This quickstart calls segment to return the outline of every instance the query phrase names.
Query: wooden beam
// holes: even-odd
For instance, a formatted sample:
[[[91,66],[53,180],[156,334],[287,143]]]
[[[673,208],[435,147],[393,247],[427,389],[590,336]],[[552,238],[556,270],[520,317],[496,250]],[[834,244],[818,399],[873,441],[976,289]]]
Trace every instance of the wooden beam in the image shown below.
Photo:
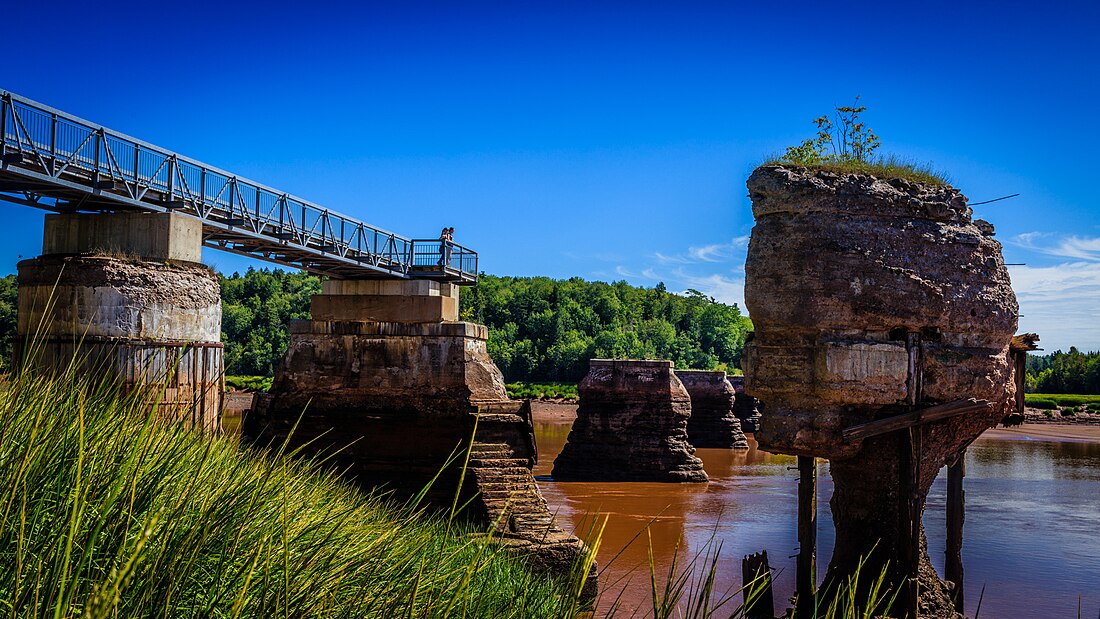
[[[947,488],[947,534],[945,556],[945,579],[954,583],[954,602],[956,610],[961,613],[964,607],[963,566],[961,553],[963,540],[964,508],[964,500],[963,479],[965,475],[965,449],[956,461],[948,467]]]
[[[816,536],[817,522],[816,513],[817,509],[816,494],[817,468],[815,458],[811,456],[798,456],[799,481],[798,490],[798,530],[799,550],[796,569],[796,619],[810,619],[815,616],[816,580]]]
[[[766,550],[756,554],[745,556],[742,563],[742,576],[745,617],[749,619],[775,619],[771,572]]]
[[[890,417],[852,426],[842,431],[842,436],[845,441],[859,440],[887,433],[918,426],[935,421],[975,412],[991,410],[992,404],[985,400],[968,399],[953,402],[897,415]]]
[[[919,611],[920,514],[918,494],[919,490],[920,440],[922,430],[919,426],[906,428],[896,434],[898,449],[897,540],[897,551],[899,570],[904,580],[900,583],[899,608],[904,619],[917,619]]]

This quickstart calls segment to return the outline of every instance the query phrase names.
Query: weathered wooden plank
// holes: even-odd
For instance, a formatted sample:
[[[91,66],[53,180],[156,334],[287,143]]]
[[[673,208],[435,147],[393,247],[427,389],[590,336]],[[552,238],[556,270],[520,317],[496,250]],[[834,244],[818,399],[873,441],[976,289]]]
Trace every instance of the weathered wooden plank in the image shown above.
[[[989,401],[984,400],[968,399],[922,409],[849,427],[842,432],[843,439],[847,441],[859,440],[899,430],[905,429],[956,416],[991,409],[992,405]]]
[[[963,534],[965,499],[963,487],[963,479],[965,475],[965,449],[955,463],[951,464],[948,468],[947,487],[947,535],[945,555],[945,579],[954,583],[954,602],[956,610],[963,612],[964,597],[963,582],[963,566],[961,553],[963,540]]]
[[[815,617],[816,555],[817,506],[816,495],[817,469],[815,457],[810,456],[798,456],[798,467],[800,476],[798,490],[798,530],[799,550],[796,569],[796,618],[801,619]]]
[[[745,615],[747,619],[774,619],[775,615],[774,608],[771,573],[766,550],[756,554],[744,556],[742,566],[742,575]]]

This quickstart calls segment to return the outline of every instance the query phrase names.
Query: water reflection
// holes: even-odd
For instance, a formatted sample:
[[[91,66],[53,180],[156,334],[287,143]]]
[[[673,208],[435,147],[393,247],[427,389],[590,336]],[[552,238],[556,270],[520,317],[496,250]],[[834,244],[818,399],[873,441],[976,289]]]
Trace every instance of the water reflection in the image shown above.
[[[796,538],[796,458],[760,451],[750,438],[751,450],[698,450],[712,481],[708,484],[554,482],[547,477],[567,437],[570,420],[535,424],[541,453],[536,470],[544,496],[565,527],[585,531],[596,512],[609,517],[600,554],[602,586],[614,595],[624,588],[624,610],[646,609],[650,593],[646,535],[635,539],[649,521],[657,573],[664,574],[677,551],[683,559],[702,551],[710,539],[722,543],[718,589],[732,591],[739,587],[741,556],[766,548],[777,573],[775,587],[777,608],[784,608],[784,597],[793,591]],[[1100,601],[1100,444],[1079,442],[980,440],[969,450],[965,488],[967,504],[964,551],[968,613],[974,612],[982,585],[987,588],[981,611],[982,617],[1021,617],[1076,616],[1078,595],[1082,595],[1083,616],[1097,616]],[[942,571],[945,527],[944,506],[945,475],[941,473],[930,494],[925,521],[933,564]],[[818,494],[819,578],[823,573],[834,542],[828,501],[833,489],[826,464],[821,461]]]

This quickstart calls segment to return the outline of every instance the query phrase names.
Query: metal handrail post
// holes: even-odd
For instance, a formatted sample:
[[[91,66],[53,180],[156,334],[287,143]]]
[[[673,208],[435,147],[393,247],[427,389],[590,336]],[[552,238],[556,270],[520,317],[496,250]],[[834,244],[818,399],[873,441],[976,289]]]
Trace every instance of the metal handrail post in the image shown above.
[[[10,104],[10,95],[6,94],[0,98],[0,157],[6,154],[7,148],[7,134],[8,108]]]

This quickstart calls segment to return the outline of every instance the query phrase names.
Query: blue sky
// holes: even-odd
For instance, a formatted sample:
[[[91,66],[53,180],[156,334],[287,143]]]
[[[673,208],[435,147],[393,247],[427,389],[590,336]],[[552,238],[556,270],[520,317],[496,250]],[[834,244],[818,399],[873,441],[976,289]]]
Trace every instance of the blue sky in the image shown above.
[[[1100,219],[1094,186],[1100,138],[1095,112],[1100,95],[1099,9],[1092,3],[830,3],[636,2],[384,3],[55,3],[47,5],[19,2],[0,10],[6,32],[14,34],[0,68],[1,87],[408,236],[435,236],[444,224],[456,227],[456,239],[480,251],[482,269],[492,274],[571,276],[700,290],[724,301],[742,303],[745,243],[753,225],[744,180],[761,158],[812,135],[811,119],[860,95],[885,151],[933,163],[975,202],[1017,192],[1022,196],[975,209],[995,225],[1010,267],[1022,310],[1021,329],[1039,331],[1045,349],[1100,349]],[[0,253],[0,271],[12,272],[18,257],[39,253],[42,212],[2,204],[11,231]],[[208,250],[205,259],[224,271],[247,268],[245,259]]]

